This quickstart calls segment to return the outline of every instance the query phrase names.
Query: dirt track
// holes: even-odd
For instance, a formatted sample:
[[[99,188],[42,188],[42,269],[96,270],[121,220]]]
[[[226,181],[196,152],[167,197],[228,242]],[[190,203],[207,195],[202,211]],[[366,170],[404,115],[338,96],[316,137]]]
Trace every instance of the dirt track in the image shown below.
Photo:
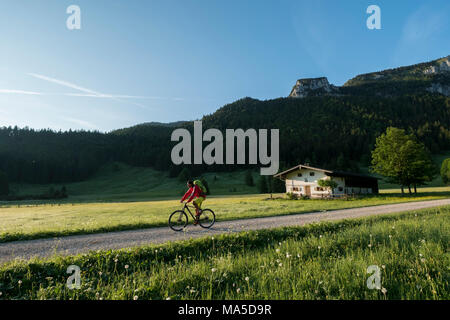
[[[400,212],[446,205],[450,205],[450,199],[437,200],[394,204],[320,212],[307,213],[292,215],[217,222],[212,229],[206,230],[198,226],[189,225],[184,232],[175,232],[166,227],[85,235],[71,236],[56,238],[11,242],[0,244],[0,263],[16,259],[16,258],[27,259],[34,256],[43,257],[48,257],[55,254],[70,255],[87,252],[91,250],[126,248],[151,243],[162,243],[166,242],[233,232],[288,226],[303,225],[314,222],[344,219]]]

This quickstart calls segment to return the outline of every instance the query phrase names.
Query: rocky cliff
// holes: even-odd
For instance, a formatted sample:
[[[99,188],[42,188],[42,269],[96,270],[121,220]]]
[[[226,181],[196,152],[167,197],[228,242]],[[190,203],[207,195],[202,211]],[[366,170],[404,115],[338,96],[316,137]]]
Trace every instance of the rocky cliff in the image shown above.
[[[359,75],[349,80],[342,87],[331,85],[328,81],[326,77],[315,78],[299,79],[291,91],[288,97],[298,98],[302,98],[310,96],[332,96],[363,95],[368,96],[372,95],[390,97],[405,94],[412,94],[429,92],[439,94],[446,96],[450,96],[450,55],[433,61],[418,64]]]
[[[289,97],[300,98],[309,96],[326,95],[334,95],[338,93],[339,89],[335,86],[329,83],[326,77],[321,77],[317,78],[312,78],[298,79],[289,96]]]

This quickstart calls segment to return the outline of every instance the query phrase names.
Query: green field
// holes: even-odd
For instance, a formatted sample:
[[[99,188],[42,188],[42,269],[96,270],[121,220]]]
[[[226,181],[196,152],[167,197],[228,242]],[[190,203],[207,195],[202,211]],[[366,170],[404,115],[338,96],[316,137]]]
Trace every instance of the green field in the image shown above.
[[[11,190],[16,194],[43,194],[51,187],[60,188],[65,184],[70,202],[103,201],[134,201],[152,199],[167,199],[181,196],[186,190],[186,181],[181,181],[177,178],[170,178],[167,172],[158,171],[151,168],[133,167],[120,163],[112,163],[103,167],[90,179],[82,182],[63,184],[34,185],[28,184],[12,184]],[[208,181],[212,194],[217,195],[252,194],[257,193],[256,186],[250,187],[244,184],[245,171],[234,171],[236,172],[206,173],[202,176]],[[259,175],[255,171],[253,175],[255,183]]]
[[[449,244],[450,206],[392,215],[317,224],[301,227],[294,227],[241,233],[125,250],[92,252],[88,254],[69,257],[56,257],[49,260],[34,260],[27,262],[14,262],[0,266],[0,299],[217,299],[441,299],[445,300],[450,298]],[[81,270],[81,289],[70,290],[66,287],[67,275],[66,270],[69,265],[78,265]],[[380,268],[381,290],[367,288],[366,282],[369,276],[367,269],[371,264]]]
[[[167,172],[158,171],[151,168],[132,167],[122,163],[111,163],[101,168],[93,177],[88,180],[76,183],[39,185],[21,184],[12,184],[11,189],[14,194],[43,194],[52,187],[60,189],[65,184],[69,197],[68,202],[125,201],[139,201],[151,199],[173,199],[183,194],[185,190],[185,181],[181,181],[177,178],[170,178]],[[213,195],[227,195],[254,194],[258,192],[256,186],[250,187],[245,184],[245,171],[206,173],[202,176],[207,180]],[[379,189],[389,189],[389,192],[400,192],[400,186],[386,183],[383,179],[379,179]],[[433,181],[427,184],[424,188],[437,187],[445,187],[438,174]],[[433,156],[434,161],[439,168],[444,159],[450,157],[450,152],[445,154]],[[259,171],[253,171],[255,185],[259,177]],[[369,173],[369,168],[361,167],[361,173]],[[28,203],[42,203],[42,201],[28,201]]]
[[[181,208],[179,200],[162,200],[158,201],[112,202],[61,203],[53,204],[5,205],[0,208],[0,242],[67,235],[104,232],[118,230],[126,230],[167,225],[168,218],[170,213]],[[424,200],[450,198],[450,188],[445,188],[444,191],[438,192],[421,193],[415,196],[402,196],[398,194],[385,194],[345,200],[341,199],[331,200],[286,200],[282,194],[274,196],[279,198],[271,201],[268,195],[250,195],[209,197],[204,203],[203,208],[211,208],[215,211],[218,221],[291,214],[386,204]]]

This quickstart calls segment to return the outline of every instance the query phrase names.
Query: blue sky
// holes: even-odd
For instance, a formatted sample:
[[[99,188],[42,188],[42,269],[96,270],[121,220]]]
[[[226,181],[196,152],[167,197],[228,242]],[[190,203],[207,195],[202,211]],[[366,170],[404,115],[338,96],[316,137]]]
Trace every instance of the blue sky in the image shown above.
[[[0,126],[15,125],[59,130],[80,129],[107,131],[149,121],[167,122],[198,119],[226,104],[246,96],[261,99],[268,99],[287,96],[298,78],[327,76],[331,83],[339,85],[358,74],[431,60],[450,54],[449,27],[450,3],[444,0],[424,1],[354,1],[184,0],[70,0],[2,0],[0,4]],[[381,30],[369,30],[366,26],[366,9],[371,3],[381,7]],[[67,7],[73,3],[81,8],[81,30],[67,30]]]

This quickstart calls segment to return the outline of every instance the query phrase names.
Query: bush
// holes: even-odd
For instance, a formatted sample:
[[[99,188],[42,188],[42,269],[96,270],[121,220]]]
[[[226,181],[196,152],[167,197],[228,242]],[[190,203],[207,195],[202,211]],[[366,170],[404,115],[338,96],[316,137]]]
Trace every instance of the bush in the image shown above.
[[[296,200],[298,199],[298,195],[294,193],[290,192],[287,192],[286,195],[289,200]]]

